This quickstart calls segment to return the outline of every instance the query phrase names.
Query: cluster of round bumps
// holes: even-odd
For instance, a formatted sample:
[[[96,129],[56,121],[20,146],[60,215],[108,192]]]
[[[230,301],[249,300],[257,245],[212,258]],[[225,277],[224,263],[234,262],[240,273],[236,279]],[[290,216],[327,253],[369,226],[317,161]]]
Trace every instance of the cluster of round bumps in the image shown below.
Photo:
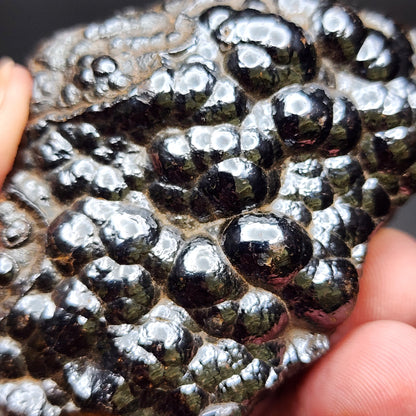
[[[23,416],[62,416],[81,410],[120,415],[238,416],[247,413],[257,392],[281,384],[287,375],[323,354],[329,348],[327,335],[349,316],[358,294],[359,271],[371,232],[416,189],[416,134],[413,127],[416,111],[416,87],[412,80],[412,48],[404,33],[389,20],[370,14],[357,14],[342,5],[318,5],[315,10],[305,7],[302,16],[284,0],[273,11],[259,1],[242,10],[210,3],[193,22],[191,41],[173,50],[155,50],[162,63],[141,85],[130,85],[132,77],[124,72],[127,57],[110,56],[104,46],[111,22],[103,25],[98,48],[88,47],[89,31],[69,55],[67,80],[60,88],[66,107],[78,106],[82,97],[100,103],[52,122],[40,118],[30,128],[0,203],[1,254],[0,261],[0,413]],[[46,75],[34,76],[39,93]]]

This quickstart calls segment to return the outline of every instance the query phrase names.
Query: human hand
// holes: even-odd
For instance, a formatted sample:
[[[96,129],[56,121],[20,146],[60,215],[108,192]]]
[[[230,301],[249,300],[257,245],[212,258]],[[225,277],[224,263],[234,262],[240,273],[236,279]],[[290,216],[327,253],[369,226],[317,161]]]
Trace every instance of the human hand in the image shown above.
[[[6,176],[12,167],[19,143],[21,137],[28,118],[32,83],[31,77],[28,71],[23,67],[14,63],[10,58],[2,58],[0,61],[0,189]]]
[[[331,337],[332,348],[328,354],[317,362],[307,373],[291,381],[259,404],[251,416],[412,416],[416,415],[416,300],[416,241],[411,237],[399,231],[391,229],[382,229],[372,237],[360,282],[360,291],[355,309],[349,319],[340,326]]]

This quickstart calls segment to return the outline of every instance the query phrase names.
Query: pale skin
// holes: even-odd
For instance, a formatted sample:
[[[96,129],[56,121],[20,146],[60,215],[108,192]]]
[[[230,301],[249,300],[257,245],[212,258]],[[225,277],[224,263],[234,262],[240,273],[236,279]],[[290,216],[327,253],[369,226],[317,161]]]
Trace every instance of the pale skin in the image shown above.
[[[29,73],[24,67],[17,65],[10,59],[3,57],[0,61],[0,188],[2,185],[5,177],[12,167],[14,159],[21,136],[28,117],[32,84],[32,80]]]
[[[368,253],[360,283],[360,292],[353,315],[332,334],[333,347],[329,353],[300,377],[293,380],[277,392],[262,401],[253,412],[255,416],[416,416],[416,240],[402,232],[386,228],[377,232],[371,239]],[[11,168],[27,118],[32,81],[26,69],[9,61],[1,60],[0,68],[0,185]]]

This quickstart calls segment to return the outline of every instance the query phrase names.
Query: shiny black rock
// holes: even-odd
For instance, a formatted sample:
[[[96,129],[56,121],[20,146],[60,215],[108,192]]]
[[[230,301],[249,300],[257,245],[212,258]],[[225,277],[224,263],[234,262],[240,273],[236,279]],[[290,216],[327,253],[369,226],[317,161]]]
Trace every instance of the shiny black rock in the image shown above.
[[[313,261],[297,275],[292,285],[285,288],[284,295],[294,309],[296,314],[305,318],[318,328],[327,330],[334,328],[344,321],[351,311],[358,291],[358,278],[357,273],[352,264],[345,260],[327,260]]]
[[[326,139],[332,126],[333,116],[333,105],[325,91],[315,86],[307,87],[303,87],[296,85],[279,91],[272,101],[273,111],[273,118],[279,134],[286,145],[298,149],[306,148],[308,150],[321,143]]]
[[[283,216],[278,216],[274,214],[248,214],[236,218],[228,224],[223,233],[223,248],[231,262],[250,282],[278,286],[284,284],[309,261],[312,254],[312,245],[309,237],[301,227],[291,220]]]
[[[314,23],[319,34],[319,38],[323,45],[326,51],[332,55],[334,59],[345,61],[355,58],[363,42],[367,32],[362,22],[355,12],[347,8],[340,5],[335,5],[330,7],[324,7],[322,11],[315,16]]]
[[[227,298],[236,296],[240,290],[241,283],[220,252],[220,248],[206,238],[199,237],[188,242],[179,254],[168,280],[168,286],[169,290],[181,306],[188,307],[195,307],[208,306],[218,303]]]
[[[217,215],[223,216],[227,216],[238,213],[246,209],[257,206],[265,199],[267,192],[267,179],[261,168],[250,162],[239,158],[232,158],[215,165],[202,177],[198,184],[198,190],[209,203]]]
[[[416,35],[381,15],[322,0],[290,0],[235,2],[230,0],[170,1],[149,12],[129,10],[103,21],[63,32],[41,46],[29,63],[34,79],[31,116],[13,168],[0,195],[0,415],[10,416],[248,416],[265,391],[278,388],[290,376],[322,356],[330,348],[330,334],[349,317],[356,301],[369,238],[416,189],[416,87],[414,72]]]

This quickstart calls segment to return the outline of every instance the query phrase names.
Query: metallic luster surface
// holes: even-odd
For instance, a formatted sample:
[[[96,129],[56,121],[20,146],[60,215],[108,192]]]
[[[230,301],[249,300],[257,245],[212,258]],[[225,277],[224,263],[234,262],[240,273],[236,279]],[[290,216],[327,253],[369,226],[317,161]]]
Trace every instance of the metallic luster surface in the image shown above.
[[[149,12],[127,11],[100,23],[61,32],[44,44],[29,63],[35,80],[31,117],[15,166],[0,198],[0,414],[26,416],[67,416],[79,411],[131,416],[169,415],[234,416],[248,414],[261,391],[278,387],[289,376],[321,357],[329,348],[328,335],[349,316],[358,294],[359,274],[369,236],[416,189],[416,88],[414,78],[414,35],[380,15],[318,0],[239,1],[171,1]]]

